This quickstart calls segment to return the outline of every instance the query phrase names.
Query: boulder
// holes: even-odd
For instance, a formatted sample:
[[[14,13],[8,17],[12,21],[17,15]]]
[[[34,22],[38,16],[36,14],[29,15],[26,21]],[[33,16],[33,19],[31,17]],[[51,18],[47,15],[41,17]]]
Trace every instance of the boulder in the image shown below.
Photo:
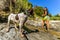
[[[0,29],[1,27],[0,32],[0,40],[59,40],[57,38],[52,35],[48,32],[42,32],[44,31],[36,32],[31,32],[27,34],[24,34],[26,35],[22,38],[20,35],[20,32],[15,30],[14,25],[11,25],[10,28],[9,32],[7,32],[5,31],[6,27],[7,24],[5,23],[0,23]],[[3,29],[2,30],[2,28],[3,28]]]

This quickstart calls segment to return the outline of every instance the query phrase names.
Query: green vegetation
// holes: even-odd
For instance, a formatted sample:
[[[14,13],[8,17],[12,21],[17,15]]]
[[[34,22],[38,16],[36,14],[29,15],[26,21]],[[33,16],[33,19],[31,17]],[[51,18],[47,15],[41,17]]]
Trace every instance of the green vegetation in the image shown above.
[[[7,0],[11,3],[7,3],[10,5],[8,7],[10,11],[8,13],[5,11],[0,11],[0,18],[7,18],[11,11],[12,12],[16,12],[14,13],[22,12],[22,10],[26,10],[32,8],[33,8],[34,12],[33,11],[34,15],[30,16],[30,19],[34,19],[38,17],[39,18],[41,18],[43,13],[44,13],[43,8],[44,7],[38,6],[33,7],[32,3],[28,2],[28,0],[17,0],[13,1],[15,3],[13,4],[12,4],[12,0],[10,1],[11,0]],[[52,16],[49,12],[50,19],[53,20],[60,20],[60,15],[58,14],[54,16]],[[14,5],[16,6],[13,6]],[[33,16],[34,16],[34,17],[33,18]]]
[[[60,17],[57,17],[53,16],[49,18],[52,20],[60,20]]]
[[[43,12],[44,14],[43,7],[36,6],[35,8],[34,6],[34,11],[36,16],[42,16]]]

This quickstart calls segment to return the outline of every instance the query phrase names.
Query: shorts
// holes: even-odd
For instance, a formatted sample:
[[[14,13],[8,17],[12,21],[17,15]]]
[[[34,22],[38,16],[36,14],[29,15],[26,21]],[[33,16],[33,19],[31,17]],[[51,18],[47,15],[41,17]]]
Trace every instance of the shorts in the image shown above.
[[[50,20],[50,17],[48,16],[46,16],[41,19],[45,21],[46,20]]]

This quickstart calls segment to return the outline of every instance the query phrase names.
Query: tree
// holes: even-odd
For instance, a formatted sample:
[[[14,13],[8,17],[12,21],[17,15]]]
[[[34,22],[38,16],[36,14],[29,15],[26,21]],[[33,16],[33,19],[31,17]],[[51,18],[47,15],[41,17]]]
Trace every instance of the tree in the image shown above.
[[[60,17],[60,14],[57,14],[54,16],[59,17]]]
[[[12,3],[12,0],[10,0],[10,9],[11,13],[13,10],[18,13],[20,11],[21,13],[21,10],[25,10],[30,8],[31,6],[32,8],[32,4],[27,1],[29,0],[13,0],[13,1],[15,4]],[[15,6],[16,7],[13,6],[14,4]]]
[[[43,7],[36,6],[35,5],[34,10],[35,15],[40,16],[42,16],[43,12],[44,14]]]
[[[52,17],[52,16],[49,12],[48,16]]]
[[[32,3],[28,2],[28,9],[32,8],[33,7]]]

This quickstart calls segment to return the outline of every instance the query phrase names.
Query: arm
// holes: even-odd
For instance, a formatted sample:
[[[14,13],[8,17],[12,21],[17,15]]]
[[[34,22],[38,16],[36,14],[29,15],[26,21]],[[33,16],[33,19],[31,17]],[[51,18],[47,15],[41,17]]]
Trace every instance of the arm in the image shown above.
[[[45,10],[44,9],[44,14],[41,16],[46,16],[47,15],[47,11]]]
[[[47,15],[47,11],[45,9],[44,15]]]

